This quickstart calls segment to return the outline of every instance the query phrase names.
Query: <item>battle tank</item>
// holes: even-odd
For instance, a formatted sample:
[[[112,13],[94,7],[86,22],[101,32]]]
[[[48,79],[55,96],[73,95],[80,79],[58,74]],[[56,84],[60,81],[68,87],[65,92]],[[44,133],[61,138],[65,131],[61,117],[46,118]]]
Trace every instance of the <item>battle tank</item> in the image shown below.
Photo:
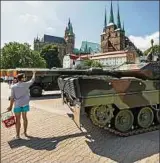
[[[93,124],[109,131],[120,136],[128,136],[147,132],[151,131],[158,130],[160,126],[160,62],[151,62],[148,63],[125,65],[114,70],[97,69],[83,70],[77,70],[59,71],[60,76],[58,79],[58,84],[62,94],[63,102],[69,105],[74,114],[74,119],[79,128],[81,125],[81,115],[86,113],[91,120]]]
[[[113,70],[97,69],[86,69],[82,70],[58,68],[54,69],[37,70],[36,77],[49,76],[56,76],[58,79],[58,84],[61,91],[63,102],[69,105],[74,114],[74,119],[78,127],[81,127],[81,115],[87,113],[94,125],[96,125],[120,136],[128,136],[132,135],[151,131],[159,129],[160,125],[160,67],[160,63],[159,61],[153,62],[138,64],[126,64],[117,68]],[[16,69],[20,72],[25,72],[26,76],[31,76],[32,69],[20,69]]]

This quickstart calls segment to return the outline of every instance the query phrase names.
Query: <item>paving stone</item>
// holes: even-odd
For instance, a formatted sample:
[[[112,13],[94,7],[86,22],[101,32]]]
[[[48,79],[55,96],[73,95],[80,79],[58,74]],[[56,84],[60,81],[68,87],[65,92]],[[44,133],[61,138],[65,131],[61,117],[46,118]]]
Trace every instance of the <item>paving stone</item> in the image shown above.
[[[85,132],[83,133],[79,130],[75,124],[72,119],[67,116],[68,111],[66,106],[61,104],[61,99],[46,99],[42,100],[36,100],[31,102],[32,106],[31,110],[28,114],[29,124],[28,129],[28,133],[33,137],[29,140],[26,140],[22,135],[23,141],[16,142],[11,140],[14,135],[15,137],[15,128],[7,129],[2,126],[1,131],[1,162],[4,163],[21,163],[25,162],[32,163],[103,163],[120,162],[124,163],[137,162],[142,163],[146,162],[157,163],[159,162],[159,132],[157,131],[125,138],[120,137],[113,135],[94,126],[86,117],[82,117],[83,126]],[[8,99],[3,97],[2,100],[2,110],[3,112],[8,104]],[[2,89],[7,89],[6,85],[2,84]],[[12,143],[12,149],[11,147],[10,140]],[[23,133],[23,125],[21,131]],[[60,112],[57,112],[59,108]],[[1,91],[5,92],[4,90]]]

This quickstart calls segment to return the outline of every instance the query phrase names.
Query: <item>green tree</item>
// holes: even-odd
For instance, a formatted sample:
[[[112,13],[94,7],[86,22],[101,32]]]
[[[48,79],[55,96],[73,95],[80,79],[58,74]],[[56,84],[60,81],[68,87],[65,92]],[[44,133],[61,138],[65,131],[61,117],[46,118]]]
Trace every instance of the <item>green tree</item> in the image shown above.
[[[87,60],[84,62],[84,66],[91,67],[98,67],[102,68],[103,66],[101,63],[95,60]]]
[[[153,48],[153,52],[156,53],[160,53],[160,45],[154,45]],[[148,48],[148,49],[144,51],[144,55],[146,55],[151,51],[152,47]]]
[[[94,60],[88,60],[90,59],[84,61],[84,65],[88,67],[92,67],[93,61]]]
[[[1,54],[1,68],[9,69],[10,68],[42,68],[46,67],[46,63],[44,59],[41,57],[39,53],[34,51],[30,49],[30,45],[27,43],[22,44],[17,42],[10,42],[6,44],[5,45],[2,49]]]
[[[103,66],[100,62],[96,61],[93,61],[92,66],[93,67],[98,67],[102,68]]]
[[[34,64],[30,65],[30,67],[35,68],[46,68],[46,64],[47,66],[45,59],[41,57],[40,53],[36,51],[32,51],[31,56],[30,57],[33,63]]]
[[[41,56],[46,60],[47,66],[48,68],[57,67],[61,67],[61,63],[59,58],[58,55],[58,50],[57,46],[51,44],[49,45],[45,45],[40,52]]]
[[[138,56],[143,56],[143,52],[139,49],[137,48],[136,50],[138,54]]]

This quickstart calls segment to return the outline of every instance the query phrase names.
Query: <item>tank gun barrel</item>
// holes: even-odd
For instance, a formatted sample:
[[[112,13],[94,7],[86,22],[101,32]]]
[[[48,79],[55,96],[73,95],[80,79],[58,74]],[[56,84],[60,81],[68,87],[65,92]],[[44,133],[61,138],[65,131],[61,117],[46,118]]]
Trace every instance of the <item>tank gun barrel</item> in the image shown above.
[[[118,78],[127,77],[135,77],[141,79],[159,79],[160,77],[160,73],[159,69],[154,69],[152,72],[150,69],[128,70],[108,70],[100,68],[82,69],[84,70],[70,69],[59,68],[51,69],[31,69],[17,68],[18,73],[25,73],[26,76],[30,76],[32,75],[32,71],[37,71],[36,76],[52,76],[50,75],[57,76],[65,75],[68,76],[82,75],[86,75],[90,76],[92,75],[101,76],[110,76]],[[159,68],[159,66],[157,67]]]
[[[71,69],[58,68],[52,69],[29,69],[21,68],[17,68],[18,73],[25,73],[27,75],[31,75],[32,71],[37,71],[36,76],[47,75],[70,75],[68,76],[77,75],[107,75],[117,77],[119,77],[117,73],[115,72],[117,71],[112,71],[104,70],[100,68],[88,69],[83,70]]]

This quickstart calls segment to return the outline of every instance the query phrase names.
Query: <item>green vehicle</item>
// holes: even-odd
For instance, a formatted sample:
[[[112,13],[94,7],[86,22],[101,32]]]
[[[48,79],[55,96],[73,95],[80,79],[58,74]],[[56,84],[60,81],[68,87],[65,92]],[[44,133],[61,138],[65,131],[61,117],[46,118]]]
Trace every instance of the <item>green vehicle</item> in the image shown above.
[[[36,69],[36,78],[34,83],[30,86],[30,96],[33,97],[38,97],[42,96],[42,92],[45,91],[50,91],[59,90],[59,89],[58,85],[57,80],[59,76],[60,75],[58,75],[54,73],[52,73],[52,69]],[[25,75],[26,81],[30,80],[32,76],[32,71],[35,70],[35,69],[21,68],[17,68],[17,73],[24,73]]]
[[[60,90],[58,84],[58,77],[62,75],[63,74],[71,74],[72,69],[71,71],[70,69],[58,68],[47,69],[39,68],[16,68],[17,74],[22,73],[26,74],[25,75],[25,81],[29,81],[31,79],[32,75],[32,71],[36,71],[36,77],[35,81],[30,87],[30,96],[33,97],[38,97],[42,96],[42,92],[45,91],[58,91]],[[73,70],[73,72],[72,75],[74,72]]]
[[[55,76],[51,75],[53,76],[48,76],[36,77],[36,78],[35,82],[31,85],[30,90],[30,96],[33,97],[38,97],[42,96],[42,91],[50,91],[59,90],[58,83],[57,85],[57,80],[58,76]]]
[[[69,105],[74,114],[74,119],[79,128],[81,125],[81,115],[88,114],[88,116],[91,120],[93,124],[109,131],[117,135],[122,136],[129,136],[142,133],[158,130],[160,126],[160,62],[151,62],[149,63],[136,64],[126,65],[130,67],[122,67],[118,69],[114,70],[95,69],[85,70],[71,70],[67,72],[60,71],[61,76],[58,79],[58,84],[62,94],[63,102]]]

